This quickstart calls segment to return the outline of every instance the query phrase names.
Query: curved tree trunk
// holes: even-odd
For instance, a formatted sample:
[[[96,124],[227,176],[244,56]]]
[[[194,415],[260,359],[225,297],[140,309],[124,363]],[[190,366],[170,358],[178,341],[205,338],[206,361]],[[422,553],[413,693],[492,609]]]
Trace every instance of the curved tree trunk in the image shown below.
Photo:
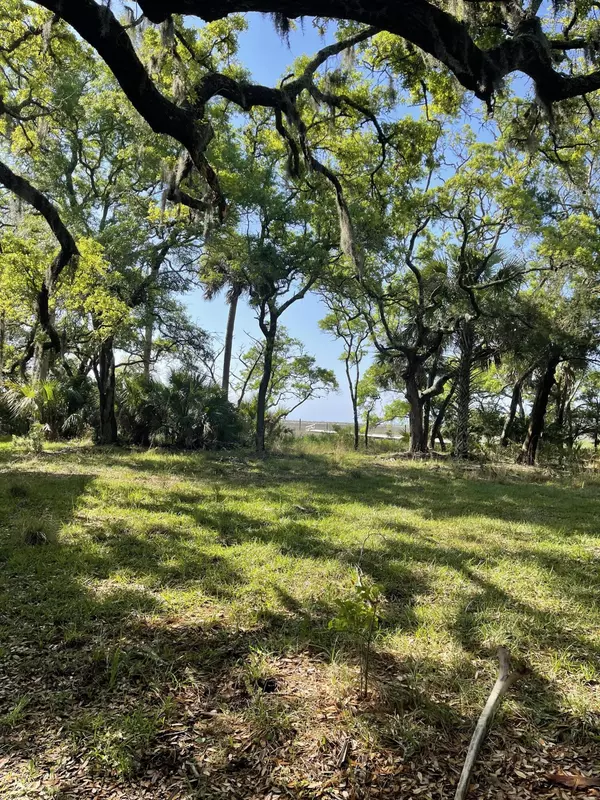
[[[560,360],[560,354],[556,351],[552,351],[537,386],[534,402],[532,408],[528,430],[518,461],[530,465],[534,465],[536,458],[539,443],[543,430],[550,393],[555,380],[555,373]]]
[[[239,286],[234,286],[229,297],[229,307],[223,358],[222,389],[227,396],[229,394],[230,376],[234,333],[238,302],[241,292]]]
[[[28,365],[34,355],[35,349],[35,345],[34,345],[37,328],[37,322],[32,327],[27,338],[27,340],[23,348],[23,353],[18,363],[19,373],[23,382],[27,382],[28,377],[27,370]]]
[[[461,459],[469,458],[469,425],[471,390],[471,377],[474,342],[474,329],[471,321],[465,320],[459,330],[459,350],[460,354],[457,379],[456,432],[454,446],[454,457]]]
[[[446,451],[446,446],[441,429],[440,427],[436,435],[438,440],[439,440],[441,451],[444,452]],[[435,442],[435,440],[432,436],[432,442]],[[434,447],[434,445],[431,446]]]
[[[115,407],[116,393],[116,383],[114,349],[113,337],[108,337],[101,345],[97,367],[95,371],[99,394],[99,405],[100,417],[97,444],[118,444],[118,439]]]
[[[267,398],[270,381],[271,379],[276,332],[276,325],[272,324],[269,329],[268,335],[265,335],[265,345],[263,371],[259,387],[257,399],[256,436],[256,449],[258,453],[265,453],[265,435],[266,427],[265,423]]]

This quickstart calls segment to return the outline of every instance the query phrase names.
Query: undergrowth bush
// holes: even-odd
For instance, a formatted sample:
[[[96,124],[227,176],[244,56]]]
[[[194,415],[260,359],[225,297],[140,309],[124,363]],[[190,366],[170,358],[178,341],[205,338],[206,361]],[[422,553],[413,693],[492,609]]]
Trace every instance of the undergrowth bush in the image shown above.
[[[142,446],[162,446],[186,449],[197,449],[226,447],[244,443],[248,437],[243,418],[229,401],[220,388],[209,382],[205,376],[185,371],[176,371],[170,374],[167,384],[140,376],[122,376],[118,389],[118,419],[120,435],[123,441]]]
[[[30,450],[39,451],[44,440],[80,437],[94,425],[97,412],[96,393],[92,382],[88,377],[79,374],[69,375],[63,374],[48,380],[33,383],[21,382],[8,383],[0,398],[0,429],[21,438],[15,444]]]

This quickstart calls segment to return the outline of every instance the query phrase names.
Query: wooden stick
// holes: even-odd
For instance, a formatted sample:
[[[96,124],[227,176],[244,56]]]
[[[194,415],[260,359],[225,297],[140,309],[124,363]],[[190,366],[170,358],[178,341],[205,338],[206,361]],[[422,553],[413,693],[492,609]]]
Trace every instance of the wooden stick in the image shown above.
[[[498,647],[498,656],[500,667],[498,677],[478,721],[470,743],[456,792],[454,800],[464,800],[468,792],[471,776],[481,747],[491,723],[495,712],[503,697],[514,682],[521,676],[521,672],[510,672],[510,656],[508,650],[504,647]]]
[[[346,738],[343,743],[338,757],[337,765],[338,769],[342,769],[345,764],[348,757],[350,746],[351,740],[348,738]]]

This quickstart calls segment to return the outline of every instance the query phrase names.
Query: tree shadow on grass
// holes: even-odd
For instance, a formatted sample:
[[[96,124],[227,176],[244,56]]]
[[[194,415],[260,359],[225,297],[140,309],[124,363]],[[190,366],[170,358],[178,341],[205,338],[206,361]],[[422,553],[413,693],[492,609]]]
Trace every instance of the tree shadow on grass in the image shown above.
[[[252,630],[236,629],[236,625],[177,623],[159,596],[147,588],[147,579],[159,586],[195,587],[218,596],[238,590],[246,578],[235,567],[235,554],[226,558],[209,552],[184,529],[155,523],[141,535],[116,515],[89,525],[81,511],[95,494],[93,474],[52,474],[21,471],[0,490],[2,521],[0,551],[2,600],[0,615],[3,683],[0,692],[0,758],[8,758],[11,764],[36,763],[46,774],[57,769],[56,754],[64,745],[70,753],[82,753],[101,780],[136,780],[150,769],[169,781],[183,769],[188,745],[165,757],[159,739],[174,721],[188,725],[191,704],[180,705],[176,697],[178,687],[191,687],[203,700],[200,711],[207,713],[238,662],[247,660],[255,649],[270,650],[291,647],[323,649],[330,638],[326,625],[335,612],[331,605],[322,600],[307,607],[282,590],[278,592],[281,610],[267,609]],[[257,539],[278,544],[282,551],[299,558],[352,560],[357,557],[320,537],[308,524],[289,519],[276,531],[266,531],[253,516],[197,509],[197,523],[230,536],[230,550]],[[24,543],[21,527],[35,515],[40,517],[46,538],[35,546]],[[114,498],[116,511],[130,511],[126,495]],[[379,577],[391,583],[399,579],[394,570],[384,567]],[[233,733],[224,725],[223,742]],[[67,784],[62,795],[70,796]],[[187,499],[196,504],[194,493]]]
[[[154,455],[109,451],[102,460],[105,465],[125,466],[133,470],[163,473],[184,480],[192,480],[196,477],[206,481],[214,480],[223,489],[255,488],[275,502],[285,499],[289,487],[301,487],[322,513],[330,513],[332,507],[357,502],[421,512],[430,520],[444,520],[472,516],[519,524],[542,525],[567,537],[575,533],[598,535],[600,531],[597,521],[600,516],[600,497],[593,487],[575,488],[567,486],[528,481],[525,475],[498,479],[483,473],[464,475],[460,469],[430,469],[405,462],[395,463],[370,462],[359,468],[344,466],[325,454],[298,454],[258,459],[246,452],[211,454],[176,455],[165,453],[163,462]]]
[[[434,564],[455,569],[472,587],[453,620],[444,624],[465,655],[449,666],[418,654],[400,659],[382,651],[377,657],[372,677],[386,703],[361,715],[378,743],[405,751],[412,738],[412,748],[457,731],[466,745],[475,717],[458,711],[454,702],[461,686],[477,680],[478,665],[484,657],[492,661],[483,633],[488,622],[509,611],[515,642],[531,641],[542,651],[564,646],[591,661],[598,651],[578,635],[560,628],[560,621],[515,598],[478,574],[469,545],[444,547],[430,535],[400,521],[387,520],[383,539],[342,544],[318,529],[318,520],[336,513],[336,507],[357,501],[392,509],[400,506],[449,523],[468,512],[519,523],[540,511],[544,524],[557,531],[544,505],[568,494],[561,486],[535,489],[466,481],[403,466],[401,470],[375,466],[352,473],[321,458],[291,459],[282,479],[273,463],[239,461],[233,475],[222,456],[213,470],[212,457],[196,457],[192,470],[173,473],[173,463],[165,467],[176,477],[209,480],[211,486],[159,488],[160,494],[139,502],[126,492],[111,495],[117,513],[173,513],[183,524],[149,522],[142,533],[116,517],[82,533],[79,539],[68,531],[84,501],[93,493],[94,474],[70,475],[22,473],[13,481],[26,483],[25,494],[0,488],[2,587],[5,597],[0,608],[2,659],[7,681],[0,690],[0,714],[11,711],[23,695],[32,698],[20,721],[1,731],[0,754],[47,759],[51,744],[66,738],[76,753],[96,753],[94,767],[102,776],[115,776],[121,758],[132,781],[154,769],[166,780],[175,780],[189,758],[197,758],[198,730],[225,753],[216,776],[228,775],[228,738],[235,734],[235,723],[226,716],[247,701],[235,678],[236,669],[258,651],[282,652],[287,648],[326,648],[331,641],[326,625],[336,612],[332,602],[298,600],[289,588],[273,585],[280,608],[265,608],[250,630],[241,625],[173,619],[161,597],[146,586],[193,588],[213,597],[232,597],[248,578],[235,564],[242,547],[254,541],[275,546],[283,555],[318,562],[331,559],[349,567],[359,562],[363,571],[383,586],[388,602],[386,629],[412,632],[419,626],[414,603],[425,604],[432,589],[423,567]],[[581,733],[581,720],[565,711],[550,681],[534,669],[515,695],[541,731],[552,728],[558,720]],[[593,563],[564,562],[530,547],[521,554],[551,572],[562,591],[589,603]],[[285,514],[276,522],[229,508],[214,496],[214,482],[227,497],[227,489],[254,488],[270,501],[281,502]],[[30,546],[19,538],[27,518],[44,518],[50,544]],[[316,508],[315,517],[290,512],[297,500],[298,483]],[[160,737],[177,725],[186,733],[167,758]],[[259,781],[260,764],[239,767],[248,789]],[[217,732],[208,716],[222,703],[222,728]],[[485,552],[486,567],[502,557],[501,547]],[[186,520],[207,532],[207,539],[194,539]],[[586,515],[598,502],[582,492]],[[122,467],[122,457],[105,454]],[[347,657],[352,662],[354,645],[349,643]],[[510,720],[498,726],[509,734]],[[139,469],[137,454],[130,468]],[[395,680],[408,673],[410,681]]]
[[[138,616],[169,613],[164,600],[147,586],[177,584],[181,589],[200,580],[204,595],[234,594],[244,578],[228,559],[192,546],[187,538],[177,531],[155,530],[155,535],[142,537],[110,520],[104,528],[88,530],[78,522],[78,510],[93,491],[94,476],[21,472],[3,482],[0,494],[0,656],[4,664],[7,681],[0,690],[0,716],[9,711],[30,683],[54,691],[55,670],[75,669],[80,652],[85,654],[96,637],[118,638],[122,626]]]

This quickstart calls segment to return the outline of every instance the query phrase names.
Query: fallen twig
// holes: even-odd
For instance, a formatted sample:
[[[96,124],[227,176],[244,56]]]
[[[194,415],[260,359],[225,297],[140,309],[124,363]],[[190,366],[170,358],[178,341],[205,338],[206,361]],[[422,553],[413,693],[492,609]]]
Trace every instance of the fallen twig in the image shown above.
[[[338,769],[342,769],[346,762],[349,754],[350,746],[350,739],[346,738],[343,743],[341,747],[340,752],[338,756],[337,765]]]
[[[508,650],[501,646],[498,651],[500,666],[498,677],[478,721],[467,752],[454,800],[464,800],[468,792],[471,776],[480,750],[496,710],[506,692],[515,681],[521,676],[521,672],[510,672],[510,658]]]

